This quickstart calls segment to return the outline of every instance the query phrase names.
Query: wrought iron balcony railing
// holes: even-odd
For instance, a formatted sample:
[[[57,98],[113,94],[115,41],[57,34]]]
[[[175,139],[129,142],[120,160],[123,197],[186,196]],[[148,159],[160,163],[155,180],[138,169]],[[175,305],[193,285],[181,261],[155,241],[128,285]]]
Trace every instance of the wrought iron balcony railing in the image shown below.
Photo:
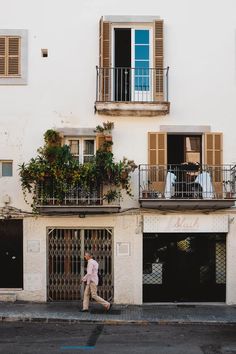
[[[37,191],[36,195],[37,203],[36,201],[37,207],[54,206],[60,207],[61,206],[79,207],[80,206],[85,207],[98,206],[111,206],[120,204],[120,200],[119,195],[114,191],[113,193],[102,187],[88,190],[84,190],[79,186],[66,188],[68,187],[66,185],[65,188],[66,192],[62,192],[58,193],[58,191],[55,185],[49,181],[46,183],[42,183],[37,186]]]
[[[169,67],[161,69],[153,68],[144,68],[112,67],[108,68],[100,67],[96,67],[97,72],[96,85],[96,102],[168,102],[168,77]]]
[[[218,199],[216,200],[236,199],[236,166],[230,165],[223,165],[217,166],[193,164],[189,163],[190,164],[172,165],[139,165],[139,199],[189,199]]]

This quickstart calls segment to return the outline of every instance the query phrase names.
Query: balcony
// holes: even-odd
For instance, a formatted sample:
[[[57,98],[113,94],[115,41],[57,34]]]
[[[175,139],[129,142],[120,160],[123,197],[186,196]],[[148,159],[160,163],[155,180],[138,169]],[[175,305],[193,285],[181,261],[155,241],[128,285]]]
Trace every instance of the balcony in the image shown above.
[[[217,209],[228,208],[234,206],[236,198],[236,166],[229,165],[213,166],[208,165],[188,164],[185,163],[180,165],[139,165],[139,200],[141,207],[147,208],[168,209],[172,209],[176,210],[183,209]]]
[[[107,192],[106,188],[94,189],[89,191],[83,190],[79,187],[74,187],[69,189],[69,192],[62,194],[59,199],[58,194],[59,193],[55,193],[55,186],[49,182],[48,184],[44,183],[37,186],[36,197],[36,207],[37,211],[41,214],[52,215],[56,215],[60,214],[67,215],[76,214],[82,217],[86,214],[115,213],[119,211],[120,207],[120,201],[118,195],[112,198],[112,195],[109,196],[105,191]]]
[[[95,111],[99,114],[113,116],[157,116],[169,114],[170,103],[168,101],[168,79],[169,67],[163,69],[149,68],[131,68],[117,67],[105,68],[97,67],[96,86],[96,94]]]

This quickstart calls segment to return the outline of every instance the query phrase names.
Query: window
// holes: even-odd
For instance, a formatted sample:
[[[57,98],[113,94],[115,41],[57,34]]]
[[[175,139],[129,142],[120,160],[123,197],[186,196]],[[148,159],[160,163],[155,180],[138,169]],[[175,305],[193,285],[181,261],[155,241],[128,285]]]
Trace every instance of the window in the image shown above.
[[[171,134],[167,134],[167,164],[179,164],[187,162],[192,163],[202,163],[202,135],[195,135]]]
[[[152,60],[152,28],[141,29],[131,28],[114,28],[114,61],[113,65],[115,75],[113,85],[113,97],[115,101],[149,101],[151,98],[151,87],[149,83],[153,81]]]
[[[27,30],[0,30],[0,85],[6,85],[10,84],[14,85],[27,83]]]
[[[95,139],[89,138],[68,138],[67,144],[70,146],[71,153],[78,159],[80,163],[84,163],[88,162],[92,160],[95,154]]]
[[[3,177],[11,177],[13,174],[13,168],[12,164],[13,165],[12,161],[7,161],[4,160],[0,161],[0,176]]]
[[[163,43],[163,20],[152,18],[137,18],[136,22],[123,18],[120,20],[111,16],[110,15],[100,21],[100,52],[99,93],[101,101],[121,101],[144,102],[163,101],[164,97],[164,66]]]
[[[134,35],[135,39],[134,44],[134,57],[135,79],[135,91],[149,91],[150,87],[150,75],[149,68],[153,65],[150,65],[150,30],[140,29],[134,31]]]
[[[201,136],[186,136],[185,139],[185,161],[188,162],[197,163],[201,163]]]
[[[20,37],[6,36],[0,36],[0,76],[3,77],[9,77],[20,76],[20,45],[21,41]]]
[[[168,165],[179,165],[185,162],[197,162],[201,164],[204,169],[204,165],[208,166],[207,171],[211,170],[212,179],[215,191],[220,197],[222,196],[223,180],[226,172],[223,173],[223,138],[222,133],[207,132],[199,135],[169,134],[165,132],[150,132],[148,135],[148,164],[154,166],[149,178],[153,188],[157,188],[160,192],[164,192],[166,177],[166,173]],[[155,168],[156,164],[159,168]]]

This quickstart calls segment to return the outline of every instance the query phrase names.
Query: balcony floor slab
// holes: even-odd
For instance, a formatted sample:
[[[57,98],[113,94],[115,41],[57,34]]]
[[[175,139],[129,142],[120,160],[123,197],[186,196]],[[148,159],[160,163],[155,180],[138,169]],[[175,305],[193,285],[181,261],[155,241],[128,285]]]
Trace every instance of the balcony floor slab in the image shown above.
[[[212,210],[229,208],[235,206],[235,199],[199,199],[196,200],[190,199],[139,199],[140,206],[143,208],[147,208],[167,210],[184,210],[188,209],[190,210],[201,209],[199,210],[205,209]]]
[[[170,102],[95,102],[95,110],[98,114],[112,116],[144,116],[151,117],[156,116],[165,115],[169,114]]]
[[[69,215],[94,214],[115,213],[119,212],[121,206],[117,205],[93,206],[73,206],[53,205],[45,206],[47,205],[44,206],[39,206],[37,207],[37,211],[42,215]]]

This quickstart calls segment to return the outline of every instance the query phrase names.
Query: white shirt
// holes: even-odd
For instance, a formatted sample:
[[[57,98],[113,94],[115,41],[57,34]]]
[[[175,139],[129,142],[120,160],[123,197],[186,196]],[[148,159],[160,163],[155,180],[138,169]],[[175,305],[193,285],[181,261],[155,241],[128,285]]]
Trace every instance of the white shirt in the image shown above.
[[[98,270],[99,266],[97,262],[93,259],[92,258],[88,260],[87,269],[87,273],[83,278],[82,280],[88,284],[91,282],[96,283],[94,284],[98,285]]]

